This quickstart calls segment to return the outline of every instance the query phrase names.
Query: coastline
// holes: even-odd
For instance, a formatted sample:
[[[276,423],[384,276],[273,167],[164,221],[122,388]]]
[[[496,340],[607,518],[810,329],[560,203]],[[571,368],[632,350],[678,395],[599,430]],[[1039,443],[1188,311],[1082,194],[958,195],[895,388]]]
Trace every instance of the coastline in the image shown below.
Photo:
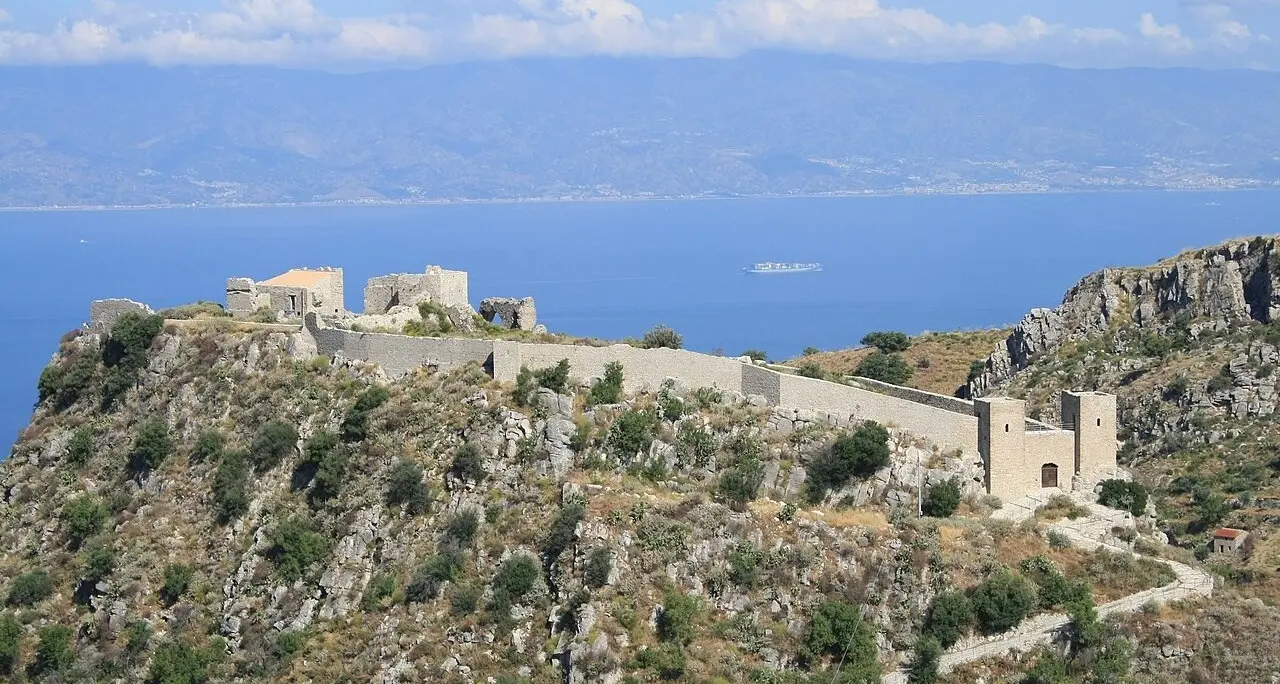
[[[681,196],[558,197],[501,198],[497,199],[437,198],[414,200],[375,200],[239,203],[223,204],[201,203],[133,205],[60,205],[0,206],[0,213],[79,212],[127,212],[183,210],[288,209],[295,208],[416,207],[480,205],[599,203],[718,201],[805,199],[895,198],[900,197],[962,197],[1115,194],[1164,193],[1172,194],[1215,193],[1220,194],[1280,190],[1280,181],[1275,184],[1244,187],[1215,187],[1193,188],[1163,187],[1113,188],[1055,188],[1028,190],[1007,189],[986,191],[969,191],[947,190],[913,192],[889,191],[703,196],[699,195]]]

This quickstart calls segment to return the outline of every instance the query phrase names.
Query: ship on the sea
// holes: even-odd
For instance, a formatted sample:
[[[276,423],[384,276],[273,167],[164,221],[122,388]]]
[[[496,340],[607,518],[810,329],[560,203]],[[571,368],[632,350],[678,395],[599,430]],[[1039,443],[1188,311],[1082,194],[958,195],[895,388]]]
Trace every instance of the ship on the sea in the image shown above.
[[[744,272],[750,274],[772,274],[795,273],[814,272],[822,270],[822,264],[815,262],[759,262],[745,268]]]

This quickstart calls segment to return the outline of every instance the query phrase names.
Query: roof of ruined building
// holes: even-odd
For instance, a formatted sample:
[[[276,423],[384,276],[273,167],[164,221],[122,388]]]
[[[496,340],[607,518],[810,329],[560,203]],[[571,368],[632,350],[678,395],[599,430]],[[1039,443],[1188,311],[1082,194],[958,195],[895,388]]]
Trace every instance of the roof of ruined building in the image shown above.
[[[1243,530],[1231,528],[1221,528],[1213,533],[1214,538],[1235,539],[1247,533]]]
[[[316,286],[326,279],[334,275],[336,271],[300,269],[291,269],[285,273],[264,281],[259,285],[286,287],[297,287],[304,288]]]

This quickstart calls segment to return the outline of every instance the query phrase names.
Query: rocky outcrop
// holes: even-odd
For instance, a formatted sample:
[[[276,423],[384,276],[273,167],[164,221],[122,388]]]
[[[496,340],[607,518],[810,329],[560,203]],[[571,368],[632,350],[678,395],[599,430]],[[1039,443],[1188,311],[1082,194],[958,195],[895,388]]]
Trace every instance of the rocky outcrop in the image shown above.
[[[1033,309],[987,359],[984,371],[971,379],[968,389],[971,396],[982,396],[998,388],[1040,356],[1068,342],[1106,334],[1116,334],[1116,347],[1137,344],[1145,335],[1178,333],[1195,337],[1206,331],[1222,331],[1252,322],[1268,323],[1280,317],[1280,259],[1275,238],[1231,241],[1221,246],[1188,252],[1148,268],[1106,269],[1089,275],[1067,293],[1062,304],[1055,309]]]

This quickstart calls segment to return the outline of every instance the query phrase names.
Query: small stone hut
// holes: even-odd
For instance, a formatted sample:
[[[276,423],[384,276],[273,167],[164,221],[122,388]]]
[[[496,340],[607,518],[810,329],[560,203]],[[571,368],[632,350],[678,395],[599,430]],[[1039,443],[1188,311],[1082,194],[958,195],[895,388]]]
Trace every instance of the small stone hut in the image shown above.
[[[1242,549],[1248,536],[1247,532],[1243,530],[1232,528],[1220,528],[1213,533],[1212,550],[1215,553],[1233,553]]]
[[[227,310],[232,313],[250,313],[260,308],[265,308],[289,318],[301,317],[310,312],[326,316],[339,316],[345,313],[343,275],[342,268],[325,267],[314,269],[293,269],[265,281],[256,282],[248,278],[229,278],[226,287]]]

